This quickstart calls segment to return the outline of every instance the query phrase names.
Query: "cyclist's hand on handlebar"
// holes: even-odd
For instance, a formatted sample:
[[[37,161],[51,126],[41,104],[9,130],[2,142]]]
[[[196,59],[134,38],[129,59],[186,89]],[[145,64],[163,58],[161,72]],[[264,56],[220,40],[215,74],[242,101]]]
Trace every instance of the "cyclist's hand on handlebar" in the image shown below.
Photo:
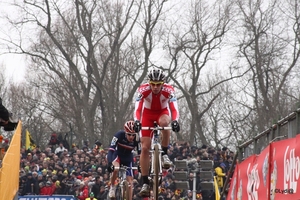
[[[172,120],[171,127],[172,125],[172,130],[175,132],[179,132],[180,131],[180,127],[178,122],[176,121],[178,120],[174,120],[173,122]]]
[[[114,171],[114,165],[112,163],[108,163],[107,170],[110,174],[111,173]]]
[[[141,124],[139,120],[136,120],[134,123],[134,130],[136,133],[140,132],[141,128]]]

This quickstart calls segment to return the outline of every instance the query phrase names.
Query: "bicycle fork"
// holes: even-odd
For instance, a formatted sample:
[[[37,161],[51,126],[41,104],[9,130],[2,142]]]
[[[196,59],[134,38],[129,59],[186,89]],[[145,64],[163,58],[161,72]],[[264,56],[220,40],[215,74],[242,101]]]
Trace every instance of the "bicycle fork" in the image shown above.
[[[157,143],[153,145],[153,147],[150,152],[151,152],[152,156],[151,157],[151,170],[150,172],[152,176],[156,176],[154,169],[155,169],[155,159],[158,159],[155,156],[155,151],[154,153],[155,148],[158,148],[159,152],[158,157],[159,166],[159,170],[157,171],[160,173],[156,175],[159,177],[163,174],[161,174],[162,172],[162,152],[160,144]]]

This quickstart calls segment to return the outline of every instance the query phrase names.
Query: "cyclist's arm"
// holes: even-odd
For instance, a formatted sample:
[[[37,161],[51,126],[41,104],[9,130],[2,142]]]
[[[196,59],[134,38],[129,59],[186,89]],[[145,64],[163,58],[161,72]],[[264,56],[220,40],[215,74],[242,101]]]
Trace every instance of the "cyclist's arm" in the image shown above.
[[[141,115],[143,106],[144,100],[142,97],[142,93],[141,95],[140,93],[136,99],[135,104],[134,116],[134,120],[139,120],[141,119]]]
[[[175,96],[171,95],[170,94],[169,103],[169,107],[171,111],[172,119],[173,120],[178,120],[179,118],[179,113],[177,99]]]
[[[136,141],[136,150],[138,154],[139,156],[141,152],[141,148],[140,141]]]
[[[114,136],[111,141],[110,148],[109,146],[107,158],[108,162],[112,162],[113,160],[113,153],[115,152],[119,139],[120,132],[117,132]]]
[[[174,87],[168,84],[165,84],[163,90],[165,92],[165,96],[169,99],[168,104],[169,102],[169,108],[171,112],[172,121],[174,121],[174,120],[178,121],[179,117],[179,111],[178,107],[177,100],[175,93],[175,91]]]

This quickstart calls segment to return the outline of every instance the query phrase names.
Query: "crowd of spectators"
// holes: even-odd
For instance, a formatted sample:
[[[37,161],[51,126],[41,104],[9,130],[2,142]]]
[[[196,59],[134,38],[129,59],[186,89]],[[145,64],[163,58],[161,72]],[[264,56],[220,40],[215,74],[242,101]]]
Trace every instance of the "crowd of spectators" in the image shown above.
[[[107,159],[106,161],[107,150],[102,147],[100,143],[90,145],[87,141],[81,148],[77,145],[72,145],[69,150],[63,146],[63,142],[56,145],[50,145],[43,149],[37,147],[30,150],[21,149],[20,177],[19,192],[19,196],[28,195],[72,195],[79,200],[85,200],[91,194],[99,200],[106,200],[110,185],[109,178],[109,174],[107,171]],[[202,147],[190,146],[188,142],[180,143],[177,142],[169,146],[168,153],[171,161],[187,159],[188,161],[192,159],[198,163],[202,160],[213,160],[216,168],[221,165],[225,166],[224,173],[227,173],[231,165],[234,154],[225,147],[221,149],[217,149],[212,147],[208,147],[204,145]],[[163,177],[159,195],[159,199],[171,200],[176,199],[192,199],[193,191],[193,183],[194,173],[189,173],[189,188],[185,190],[176,189],[176,181],[172,171],[176,170],[174,167],[163,171]],[[214,195],[213,191],[201,191],[201,180],[200,173],[197,173],[196,180],[197,200],[209,200],[214,199]],[[137,200],[142,199],[138,194],[141,187],[139,172],[136,170],[134,173],[134,184],[133,191],[134,195],[133,199]],[[137,166],[140,158],[136,155],[134,164]]]

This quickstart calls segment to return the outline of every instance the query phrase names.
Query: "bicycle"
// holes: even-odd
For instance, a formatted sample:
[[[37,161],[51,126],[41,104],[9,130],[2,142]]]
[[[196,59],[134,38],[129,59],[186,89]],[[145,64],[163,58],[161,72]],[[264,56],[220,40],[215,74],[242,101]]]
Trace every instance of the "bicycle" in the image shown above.
[[[116,184],[115,196],[116,197],[111,199],[120,200],[129,200],[129,195],[128,190],[129,192],[129,186],[130,186],[127,180],[126,181],[127,174],[125,173],[129,170],[134,170],[139,169],[136,167],[130,167],[122,165],[119,167],[115,167],[113,168],[119,170],[118,172],[118,176],[120,180],[119,179],[117,186]]]
[[[153,191],[154,199],[158,199],[158,195],[159,191],[158,191],[160,183],[160,182],[162,179],[162,150],[160,142],[160,138],[159,138],[161,130],[172,130],[172,128],[170,127],[161,127],[157,124],[156,120],[154,123],[154,127],[141,127],[141,130],[152,130],[153,132],[153,137],[152,137],[150,153],[151,153],[151,160],[150,177],[152,178],[153,184]]]

